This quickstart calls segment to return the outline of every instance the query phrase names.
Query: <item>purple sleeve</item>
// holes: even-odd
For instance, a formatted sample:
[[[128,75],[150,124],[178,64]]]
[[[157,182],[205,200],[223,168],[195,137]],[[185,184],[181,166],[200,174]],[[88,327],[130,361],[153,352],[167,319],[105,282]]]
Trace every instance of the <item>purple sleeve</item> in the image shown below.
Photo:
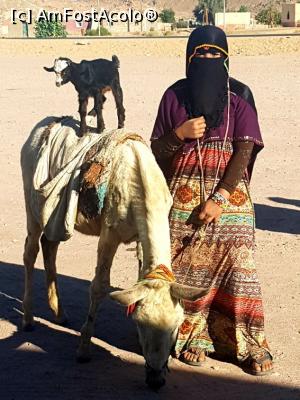
[[[254,143],[254,145],[251,156],[250,161],[247,168],[248,176],[249,181],[250,181],[252,174],[257,155],[262,149],[264,146],[261,134],[256,111],[247,101],[240,97],[239,99],[235,113],[235,122],[233,138],[234,141],[245,141]]]
[[[235,121],[233,137],[233,141],[248,141],[253,142],[259,146],[263,147],[263,143],[259,126],[257,114],[254,108],[246,101],[240,97],[235,112]]]
[[[175,93],[172,89],[167,89],[162,98],[159,106],[158,113],[156,119],[151,137],[151,141],[157,139],[166,134],[170,133],[188,119],[185,109],[182,105],[179,104],[177,97]]]

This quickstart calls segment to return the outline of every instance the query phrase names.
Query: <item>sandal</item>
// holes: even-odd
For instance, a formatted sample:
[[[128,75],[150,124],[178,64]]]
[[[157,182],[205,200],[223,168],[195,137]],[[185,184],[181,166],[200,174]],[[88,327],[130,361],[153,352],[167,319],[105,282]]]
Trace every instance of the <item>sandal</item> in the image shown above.
[[[247,373],[257,376],[264,376],[269,375],[273,373],[273,366],[272,368],[265,371],[259,371],[254,368],[253,364],[255,363],[261,366],[266,361],[271,361],[274,359],[268,351],[264,349],[260,349],[260,351],[259,351],[254,354],[250,354],[245,360],[241,362],[241,368]]]
[[[179,360],[184,363],[193,366],[203,366],[206,360],[195,361],[186,359],[184,355],[187,353],[189,353],[198,356],[202,353],[204,353],[204,355],[206,355],[205,351],[201,349],[193,349],[195,348],[184,351],[181,355],[180,354]]]

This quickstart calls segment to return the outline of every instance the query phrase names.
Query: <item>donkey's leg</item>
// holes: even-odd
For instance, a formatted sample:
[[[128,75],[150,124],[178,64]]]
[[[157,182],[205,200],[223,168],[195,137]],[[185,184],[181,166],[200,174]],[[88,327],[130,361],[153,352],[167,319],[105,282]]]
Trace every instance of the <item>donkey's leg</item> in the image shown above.
[[[33,275],[34,265],[38,254],[39,248],[39,239],[41,234],[41,230],[39,225],[35,222],[31,213],[28,208],[26,209],[27,215],[27,236],[25,242],[23,258],[25,269],[25,284],[23,302],[23,310],[24,312],[22,324],[24,330],[29,331],[33,330],[32,298],[32,293]]]
[[[125,115],[125,110],[123,104],[123,95],[122,88],[121,88],[119,80],[115,80],[111,86],[112,91],[115,101],[117,110],[118,122],[118,129],[122,128],[124,127]]]
[[[139,241],[137,241],[136,244],[136,254],[138,261],[138,269],[139,273],[138,274],[139,280],[143,278],[143,254],[142,243]]]
[[[55,321],[59,324],[63,324],[66,322],[66,318],[60,299],[58,291],[57,279],[56,266],[56,259],[58,247],[60,242],[58,241],[49,241],[43,233],[41,238],[41,242],[45,269],[46,274],[48,301],[49,306],[55,317]]]
[[[106,228],[101,233],[98,245],[98,250],[97,265],[95,275],[90,287],[90,304],[87,318],[81,329],[81,335],[80,344],[77,353],[78,361],[84,362],[90,360],[90,342],[93,335],[95,321],[96,317],[97,309],[100,303],[107,294],[110,286],[110,270],[114,256],[120,242],[119,238],[116,232],[110,229]]]

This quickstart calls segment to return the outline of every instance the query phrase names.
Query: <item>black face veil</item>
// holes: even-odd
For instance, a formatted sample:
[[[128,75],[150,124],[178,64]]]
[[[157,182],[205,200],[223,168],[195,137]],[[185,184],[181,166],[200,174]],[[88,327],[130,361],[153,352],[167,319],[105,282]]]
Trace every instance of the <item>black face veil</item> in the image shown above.
[[[186,106],[191,118],[203,116],[205,117],[207,128],[215,128],[221,125],[223,121],[223,113],[228,100],[228,90],[227,86],[228,78],[228,47],[225,33],[219,28],[212,26],[204,26],[194,30],[190,36],[187,47],[187,60],[186,64],[187,78],[187,97]],[[204,53],[208,46],[211,53],[220,52],[221,58],[203,58],[195,57],[195,54]]]

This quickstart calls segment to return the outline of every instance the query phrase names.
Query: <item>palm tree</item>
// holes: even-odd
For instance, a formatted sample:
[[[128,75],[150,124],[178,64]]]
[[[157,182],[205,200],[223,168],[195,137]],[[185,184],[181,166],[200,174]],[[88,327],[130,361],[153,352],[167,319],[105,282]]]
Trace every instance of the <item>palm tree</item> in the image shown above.
[[[198,22],[199,22],[205,25],[212,24],[214,25],[214,14],[217,12],[222,10],[224,0],[199,0],[198,4],[193,11],[194,14]]]

